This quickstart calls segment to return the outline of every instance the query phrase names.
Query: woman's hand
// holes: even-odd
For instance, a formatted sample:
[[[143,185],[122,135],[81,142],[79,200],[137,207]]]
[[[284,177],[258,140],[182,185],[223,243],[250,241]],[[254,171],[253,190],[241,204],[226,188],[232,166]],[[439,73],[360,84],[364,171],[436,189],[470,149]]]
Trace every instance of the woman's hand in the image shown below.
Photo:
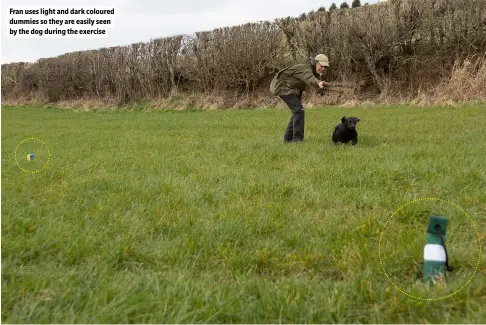
[[[330,85],[330,84],[324,81],[320,81],[318,84],[320,88],[324,88],[324,86],[329,87]]]

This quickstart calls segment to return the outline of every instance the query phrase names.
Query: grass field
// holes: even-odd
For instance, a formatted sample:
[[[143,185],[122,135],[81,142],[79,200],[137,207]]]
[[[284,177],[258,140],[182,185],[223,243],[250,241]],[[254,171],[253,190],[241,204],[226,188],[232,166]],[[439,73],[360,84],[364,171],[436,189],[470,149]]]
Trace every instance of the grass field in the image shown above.
[[[486,323],[486,268],[484,260],[486,225],[486,104],[466,104],[456,107],[419,108],[410,106],[362,108],[325,108],[306,111],[306,141],[301,144],[282,144],[282,137],[291,114],[286,110],[195,111],[181,112],[81,112],[42,107],[2,107],[2,323],[337,323]],[[427,287],[420,282],[427,217],[433,213],[448,217],[447,248],[455,271],[449,274],[446,284]],[[333,145],[330,140],[333,128],[342,116],[358,115],[359,145]],[[28,163],[24,155],[36,150],[36,159]],[[48,148],[33,140],[21,142],[27,138],[40,138]],[[29,173],[44,166],[50,153],[48,165],[38,173]]]

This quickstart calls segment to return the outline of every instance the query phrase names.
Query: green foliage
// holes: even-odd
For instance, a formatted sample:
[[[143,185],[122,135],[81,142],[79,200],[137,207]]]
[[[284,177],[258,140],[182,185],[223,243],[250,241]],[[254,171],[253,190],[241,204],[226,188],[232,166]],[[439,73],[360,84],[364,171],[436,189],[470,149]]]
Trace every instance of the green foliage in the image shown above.
[[[282,137],[291,114],[287,109],[171,112],[119,111],[80,112],[42,107],[2,107],[2,323],[460,323],[485,323],[484,300],[486,288],[484,263],[465,289],[443,301],[417,301],[397,291],[382,272],[378,255],[379,234],[387,218],[402,205],[416,198],[437,197],[453,201],[472,216],[483,236],[486,228],[486,141],[482,141],[486,127],[484,103],[453,108],[443,107],[418,108],[410,106],[306,109],[306,141],[299,144],[282,144]],[[478,250],[471,227],[453,228],[460,223],[452,218],[448,225],[447,240],[452,265],[457,267],[445,287],[429,288],[422,285],[419,276],[427,221],[419,218],[436,211],[435,206],[423,205],[406,209],[391,222],[383,241],[386,268],[407,291],[429,298],[445,294],[463,284],[476,265]],[[49,147],[52,158],[45,171],[34,175],[21,172],[12,157],[19,142],[31,136],[42,139]],[[358,116],[359,145],[332,145],[331,132],[342,116]],[[466,233],[472,240],[461,240]]]
[[[342,4],[341,2],[340,9],[348,9],[349,7],[348,3],[347,2],[343,2]]]
[[[361,6],[361,4],[360,0],[353,0],[352,4],[352,8],[356,8]]]

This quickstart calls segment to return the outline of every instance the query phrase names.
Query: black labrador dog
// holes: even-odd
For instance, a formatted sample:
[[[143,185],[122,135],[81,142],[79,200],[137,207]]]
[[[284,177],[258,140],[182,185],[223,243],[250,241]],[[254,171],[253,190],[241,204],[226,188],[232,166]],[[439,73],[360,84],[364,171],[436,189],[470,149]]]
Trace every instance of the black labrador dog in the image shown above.
[[[342,117],[340,124],[336,126],[332,137],[332,141],[336,144],[339,142],[343,143],[347,143],[352,140],[352,145],[356,145],[358,141],[358,134],[356,128],[356,124],[361,120],[356,117]]]

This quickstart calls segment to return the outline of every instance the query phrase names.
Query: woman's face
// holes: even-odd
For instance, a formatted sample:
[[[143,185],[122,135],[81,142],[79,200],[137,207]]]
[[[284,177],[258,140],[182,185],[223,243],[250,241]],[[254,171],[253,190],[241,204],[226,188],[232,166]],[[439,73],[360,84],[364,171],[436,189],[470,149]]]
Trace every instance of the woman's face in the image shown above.
[[[316,69],[317,73],[322,74],[324,73],[327,67],[326,66],[322,66],[320,63],[316,63]]]

